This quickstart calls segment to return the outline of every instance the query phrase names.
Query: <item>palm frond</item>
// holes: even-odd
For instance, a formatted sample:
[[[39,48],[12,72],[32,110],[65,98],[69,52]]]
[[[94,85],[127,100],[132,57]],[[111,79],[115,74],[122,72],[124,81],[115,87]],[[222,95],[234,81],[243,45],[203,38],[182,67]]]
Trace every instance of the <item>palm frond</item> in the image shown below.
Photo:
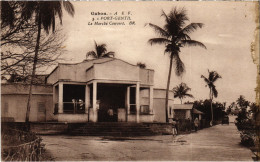
[[[192,40],[184,40],[180,41],[183,46],[199,46],[203,48],[207,49],[205,45],[202,43],[198,41]]]
[[[160,27],[156,25],[149,23],[148,24],[149,26],[154,29],[155,32],[161,36],[164,37],[168,38],[170,36],[167,31],[166,31]]]
[[[185,83],[182,83],[178,85],[172,89],[174,93],[174,98],[178,98],[177,97],[181,99],[186,98],[184,97],[189,97],[193,98],[193,95],[192,95],[187,92],[191,90],[192,89],[188,87]]]
[[[166,13],[162,10],[162,12],[161,16],[163,16],[165,18],[166,24],[170,23],[170,21]]]
[[[222,78],[216,71],[213,78],[212,77],[212,82],[214,82],[221,78]]]
[[[191,94],[186,93],[185,96],[187,96],[191,98],[193,98],[195,97]]]
[[[86,57],[93,56],[95,58],[97,58],[97,55],[95,51],[89,51],[88,53],[87,51]]]
[[[111,52],[110,50],[110,52],[103,54],[102,57],[114,57],[115,56],[115,52]]]
[[[213,86],[212,89],[213,96],[216,98],[218,97],[218,91],[217,91],[215,86]]]
[[[6,1],[0,1],[1,11],[1,24],[2,22],[1,26],[8,25],[12,27],[13,27],[15,19],[15,13],[14,9],[11,5],[10,2]]]
[[[70,3],[72,2],[66,1],[62,1],[63,3],[63,5],[66,11],[72,16],[74,16],[75,12],[74,6]]]
[[[28,20],[32,18],[30,17],[32,17],[34,12],[35,12],[36,9],[37,11],[38,2],[34,1],[25,1],[22,5],[22,11],[21,16],[24,20]]]
[[[207,78],[203,75],[201,75],[201,79],[202,77],[208,86],[210,83],[209,79]]]
[[[152,45],[155,44],[164,44],[171,43],[171,41],[165,38],[151,38],[153,39],[149,39],[148,42],[148,43]]]
[[[173,55],[174,60],[176,68],[175,67],[175,72],[177,76],[182,76],[182,75],[185,71],[185,66],[181,59],[180,58],[178,54],[174,54],[176,55]]]
[[[190,24],[183,28],[180,32],[180,33],[189,34],[195,31],[199,28],[201,28],[205,25],[202,23],[190,23]]]

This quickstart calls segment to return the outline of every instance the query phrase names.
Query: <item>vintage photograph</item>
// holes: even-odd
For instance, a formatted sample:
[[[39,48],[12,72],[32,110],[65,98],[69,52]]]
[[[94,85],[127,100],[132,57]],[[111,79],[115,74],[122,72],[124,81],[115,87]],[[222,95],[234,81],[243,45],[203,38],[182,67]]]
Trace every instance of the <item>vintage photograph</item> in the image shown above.
[[[260,135],[260,77],[259,36],[259,2],[254,1],[127,1],[1,1],[1,161],[256,161],[260,160]]]

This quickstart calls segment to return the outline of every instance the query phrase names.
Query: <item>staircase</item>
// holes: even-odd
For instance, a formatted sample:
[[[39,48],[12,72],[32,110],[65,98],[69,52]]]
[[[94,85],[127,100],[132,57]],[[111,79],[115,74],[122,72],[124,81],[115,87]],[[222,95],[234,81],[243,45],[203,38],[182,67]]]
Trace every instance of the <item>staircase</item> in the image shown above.
[[[96,136],[149,136],[157,134],[151,130],[149,126],[141,123],[128,123],[108,122],[99,122],[97,123],[80,123],[70,124],[69,126],[68,133],[71,135],[77,135]]]

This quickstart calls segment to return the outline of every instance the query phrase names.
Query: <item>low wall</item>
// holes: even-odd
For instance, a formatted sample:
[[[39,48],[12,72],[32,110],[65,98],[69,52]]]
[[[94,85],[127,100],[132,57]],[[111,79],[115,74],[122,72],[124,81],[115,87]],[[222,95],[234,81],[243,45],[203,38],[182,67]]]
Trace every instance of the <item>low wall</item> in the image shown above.
[[[58,114],[54,116],[57,116],[58,121],[61,122],[75,123],[79,123],[88,122],[88,114]]]
[[[154,118],[154,115],[152,114],[147,114],[143,115],[145,114],[140,114],[139,118],[140,122],[145,122],[152,123]]]
[[[168,123],[142,123],[147,126],[148,126],[153,133],[163,135],[172,135],[173,131],[172,128],[172,124]]]
[[[70,128],[71,127],[75,128],[87,124],[85,123],[61,123],[53,122],[49,122],[47,123],[30,123],[31,131],[35,132],[36,134],[47,135],[67,134],[69,132]],[[151,134],[162,135],[171,135],[172,133],[172,125],[168,123],[139,123],[148,127],[149,127],[149,131],[153,133]],[[26,123],[18,122],[12,122],[8,123],[2,123],[2,126],[11,128],[22,129],[25,124]],[[128,124],[126,123],[118,122],[119,126],[121,124]],[[112,124],[118,124],[116,123],[109,123]],[[99,124],[98,122],[95,124]]]
[[[40,134],[45,135],[43,134],[49,135],[62,134],[67,133],[68,129],[68,124],[64,123],[50,122],[42,123],[36,122],[32,122],[31,124],[30,122],[30,127],[31,131],[37,133],[35,134]],[[14,129],[21,130],[24,128],[25,124],[24,122],[2,122],[1,124],[3,128],[10,128]]]

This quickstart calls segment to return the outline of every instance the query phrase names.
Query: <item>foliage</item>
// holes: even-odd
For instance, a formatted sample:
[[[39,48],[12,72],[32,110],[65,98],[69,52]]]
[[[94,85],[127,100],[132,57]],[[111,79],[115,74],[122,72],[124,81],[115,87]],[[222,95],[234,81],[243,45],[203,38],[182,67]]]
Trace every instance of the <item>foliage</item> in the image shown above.
[[[193,108],[194,108],[204,113],[203,118],[207,120],[205,121],[210,121],[211,119],[211,111],[210,109],[211,105],[211,101],[207,99],[205,100],[197,100],[193,102],[185,102],[185,104],[190,103],[188,104],[193,104]],[[213,116],[214,114],[213,119],[216,121],[222,120],[222,119],[226,114],[224,110],[225,110],[225,103],[216,102],[212,102]]]
[[[164,53],[165,53],[169,54],[170,58],[170,63],[167,83],[166,94],[165,110],[166,118],[166,122],[168,122],[168,104],[169,90],[171,75],[173,61],[175,65],[175,72],[177,76],[181,76],[184,73],[185,69],[184,64],[181,59],[179,55],[182,47],[191,46],[198,46],[202,47],[206,49],[206,46],[202,43],[198,41],[194,40],[191,39],[189,35],[196,30],[203,27],[203,23],[190,23],[189,25],[185,26],[187,21],[189,21],[189,17],[188,19],[186,11],[184,8],[180,9],[174,8],[169,12],[171,13],[167,14],[163,11],[161,16],[164,18],[165,22],[164,26],[162,27],[156,25],[151,23],[147,24],[157,33],[159,37],[149,39],[148,43],[152,44],[151,45],[155,44],[164,45],[165,47]]]
[[[239,105],[241,109],[244,108],[245,108],[250,105],[250,102],[246,100],[244,96],[242,95],[240,95],[238,99],[236,101],[238,105]]]
[[[146,68],[146,64],[141,62],[137,62],[137,67],[138,65],[141,69],[145,69]]]
[[[192,127],[192,125],[191,120],[185,119],[179,119],[177,125],[178,123],[178,131],[179,133],[188,131],[189,133],[191,131]]]
[[[181,100],[181,105],[182,103],[182,99],[187,98],[185,97],[189,97],[194,98],[193,95],[188,93],[188,91],[191,91],[191,87],[190,89],[185,83],[181,83],[181,84],[176,86],[176,87],[173,88],[174,96],[174,98],[178,98],[177,97]]]
[[[99,45],[95,42],[97,41],[94,41],[95,45],[95,51],[91,51],[87,52],[86,58],[87,56],[87,58],[91,56],[92,57],[96,58],[109,57],[114,57],[115,54],[116,53],[111,51],[107,52],[106,44],[101,44]]]
[[[22,15],[22,2],[2,2],[1,11],[1,15],[5,11],[4,6],[10,6],[6,7],[14,11],[12,21],[12,25],[10,28],[9,23],[4,23],[6,20],[1,24],[1,69],[2,79],[7,79],[11,75],[15,76],[21,81],[26,77],[31,74],[32,68],[35,45],[37,33],[37,25],[34,23],[35,19],[29,20],[24,20],[21,15]],[[61,27],[57,29],[55,33],[49,34],[51,35],[43,34],[41,36],[40,41],[38,63],[37,68],[39,72],[44,72],[47,68],[56,63],[59,57],[64,51],[62,47],[63,42],[65,41],[65,37],[62,33]],[[6,15],[2,15],[4,20]]]
[[[206,84],[206,87],[209,87],[210,91],[210,98],[212,101],[213,97],[217,98],[218,94],[218,90],[217,92],[216,87],[214,84],[217,80],[221,78],[221,76],[215,71],[209,71],[208,69],[208,73],[209,73],[208,77],[206,77],[202,75],[201,74],[201,78],[203,78]]]
[[[217,92],[216,87],[214,84],[217,80],[221,78],[221,76],[215,71],[210,71],[208,70],[209,75],[207,76],[209,77],[206,77],[202,75],[201,74],[201,78],[203,78],[206,84],[206,87],[209,87],[210,90],[209,97],[211,104],[210,106],[211,110],[211,125],[214,119],[214,111],[212,106],[213,98],[213,97],[217,98],[218,94],[218,90]]]
[[[240,132],[241,142],[242,145],[249,147],[253,147],[256,145],[257,141],[256,131],[256,127],[255,113],[257,113],[257,107],[253,102],[250,106],[250,110],[248,113],[246,108],[249,103],[250,102],[246,101],[245,97],[241,95],[237,100],[238,105],[240,106],[240,110],[237,116],[235,125],[236,123],[237,128]],[[253,113],[253,117],[250,117],[249,112]]]
[[[19,130],[2,128],[2,132],[1,136],[2,142],[2,159],[5,161],[37,161],[41,160],[41,154],[43,149],[43,145],[41,143],[42,139],[36,136],[35,133],[29,132],[24,132]]]

